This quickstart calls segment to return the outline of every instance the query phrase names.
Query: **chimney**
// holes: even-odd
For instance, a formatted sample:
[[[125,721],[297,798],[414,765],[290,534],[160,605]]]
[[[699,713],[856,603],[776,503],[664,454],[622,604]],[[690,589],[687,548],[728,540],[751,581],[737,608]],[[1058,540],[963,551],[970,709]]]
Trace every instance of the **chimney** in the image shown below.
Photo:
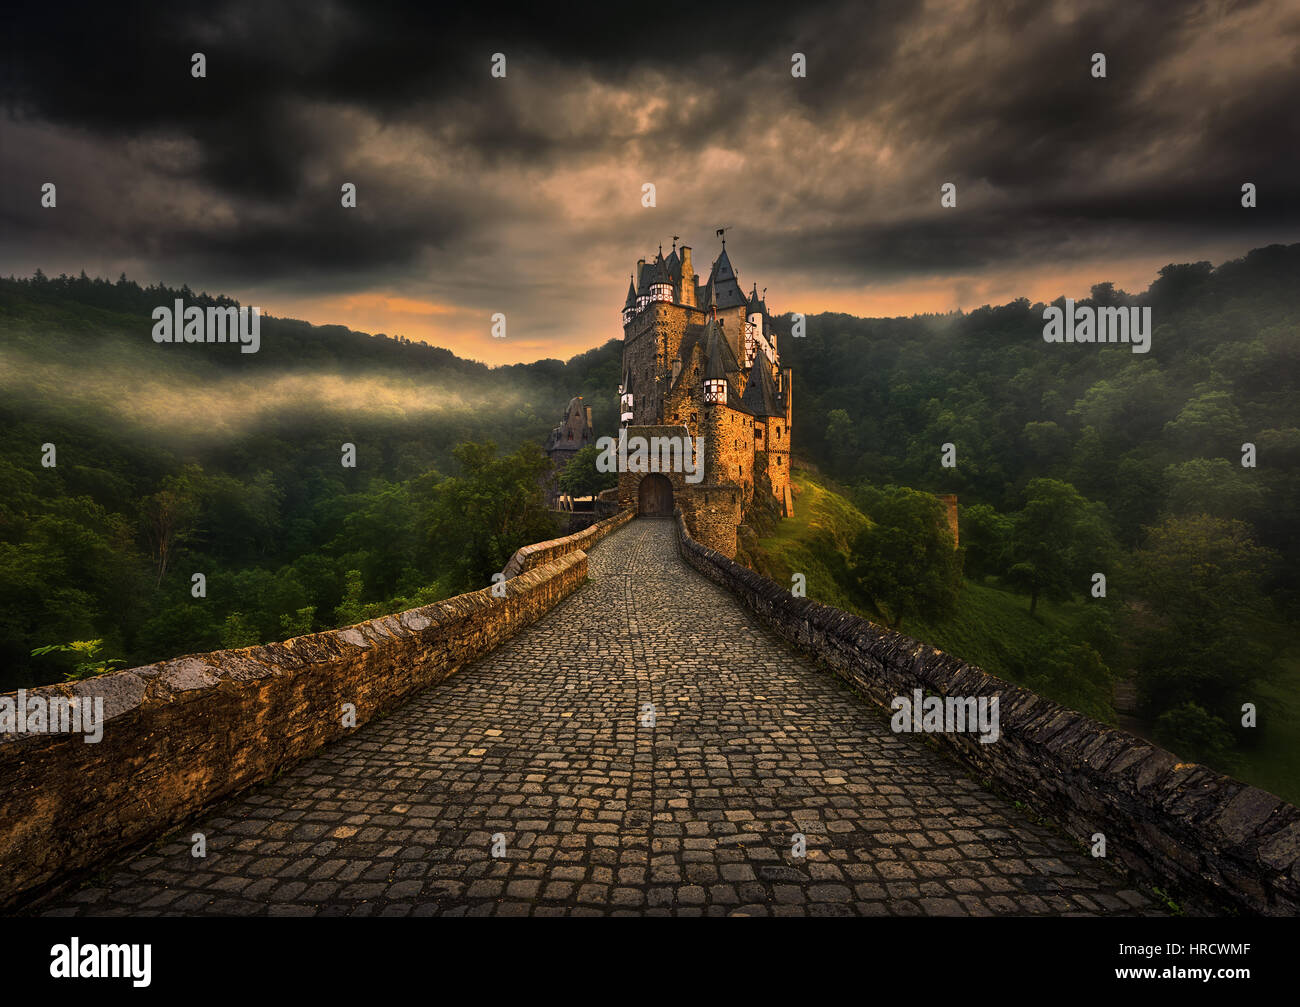
[[[954,548],[958,548],[959,542],[958,511],[958,497],[954,494],[944,494],[939,497],[946,507],[947,519],[954,541]]]
[[[695,306],[695,278],[692,267],[691,248],[684,245],[679,248],[681,263],[681,274],[682,278],[681,303],[688,306]]]

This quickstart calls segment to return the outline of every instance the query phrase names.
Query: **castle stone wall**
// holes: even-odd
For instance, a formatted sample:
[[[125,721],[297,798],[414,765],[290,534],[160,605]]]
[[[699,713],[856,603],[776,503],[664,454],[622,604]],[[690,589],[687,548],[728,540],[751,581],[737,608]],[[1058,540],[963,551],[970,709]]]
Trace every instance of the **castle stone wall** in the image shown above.
[[[742,488],[745,506],[751,500],[754,481],[754,418],[748,414],[719,406],[705,405],[702,425],[705,441],[705,451],[708,462],[706,469],[710,483],[734,484]]]
[[[1187,894],[1208,907],[1290,917],[1300,913],[1300,810],[1273,795],[1194,763],[1182,762],[1171,753],[999,679],[970,664],[856,616],[790,594],[788,590],[694,540],[679,515],[679,547],[687,562],[713,581],[731,590],[762,622],[829,667],[877,704],[888,708],[892,699],[920,689],[927,695],[998,697],[1001,738],[985,745],[974,734],[936,733],[928,736],[992,786],[1055,819],[1082,844],[1090,844],[1095,833],[1105,835],[1107,856],[1158,886]]]
[[[733,485],[706,485],[694,487],[691,494],[681,499],[679,505],[682,515],[695,539],[726,557],[734,557],[737,550],[737,528],[743,522],[742,495],[740,488]]]
[[[8,908],[176,827],[208,805],[260,781],[354,729],[341,726],[345,703],[354,705],[356,727],[404,702],[414,693],[456,672],[541,616],[585,582],[588,564],[585,552],[574,551],[506,581],[506,597],[494,598],[490,588],[342,629],[251,648],[189,656],[81,681],[31,690],[34,695],[103,697],[105,722],[99,743],[86,743],[82,735],[0,734],[0,906]]]

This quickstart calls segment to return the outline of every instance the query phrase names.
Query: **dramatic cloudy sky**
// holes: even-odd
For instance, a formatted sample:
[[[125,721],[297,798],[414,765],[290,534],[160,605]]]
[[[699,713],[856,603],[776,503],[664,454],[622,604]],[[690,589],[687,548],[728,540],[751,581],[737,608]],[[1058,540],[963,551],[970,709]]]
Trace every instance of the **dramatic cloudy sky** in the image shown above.
[[[767,287],[772,309],[896,315],[1085,293],[1098,280],[1141,290],[1167,261],[1224,260],[1271,241],[1300,241],[1300,6],[1286,0],[1189,3],[1082,2],[782,3],[768,12],[747,4],[604,3],[592,14],[573,4],[537,3],[522,21],[487,3],[390,8],[372,1],[288,4],[207,2],[97,5],[80,14],[46,4],[22,7],[7,44],[0,136],[0,273],[96,273],[225,292],[273,313],[423,339],[490,362],[567,356],[621,333],[617,319],[633,262],[681,234],[705,274],[722,225],[743,286]],[[1259,209],[1240,207],[1242,182],[1259,186]],[[508,339],[491,339],[488,318],[506,312]],[[57,209],[39,207],[40,185],[58,184]],[[342,182],[358,185],[358,209],[340,207]],[[957,184],[958,208],[940,208],[940,185]],[[191,53],[206,53],[208,78],[190,77]],[[807,54],[807,79],[790,76],[793,52]],[[1107,56],[1107,79],[1090,76],[1092,52]],[[507,55],[505,80],[489,75],[492,53]],[[657,185],[657,208],[641,207],[642,183]]]

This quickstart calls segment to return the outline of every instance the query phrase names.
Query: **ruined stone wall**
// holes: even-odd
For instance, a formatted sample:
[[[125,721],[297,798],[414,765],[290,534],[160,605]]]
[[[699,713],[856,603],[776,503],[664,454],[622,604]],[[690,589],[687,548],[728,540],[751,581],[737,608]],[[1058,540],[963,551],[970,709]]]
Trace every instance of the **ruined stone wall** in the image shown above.
[[[632,519],[635,515],[634,511],[623,511],[572,534],[522,547],[514,553],[502,571],[508,579],[579,550],[588,550],[607,535]]]
[[[944,505],[947,523],[953,538],[955,548],[959,547],[960,543],[959,534],[959,522],[958,497],[954,494],[944,494],[939,496],[940,501]]]
[[[1089,845],[1095,832],[1105,835],[1107,856],[1153,883],[1186,894],[1209,908],[1225,907],[1247,913],[1284,916],[1300,914],[1300,810],[1273,795],[1193,763],[1182,762],[1171,753],[999,679],[970,664],[856,616],[790,594],[788,590],[694,540],[679,515],[679,545],[684,559],[708,578],[730,590],[768,626],[835,671],[873,701],[887,708],[892,699],[922,689],[926,695],[998,697],[1001,738],[985,745],[974,734],[936,733],[928,736],[997,789],[1055,819],[1080,842]]]
[[[0,734],[0,908],[11,908],[49,887],[161,835],[210,804],[258,782],[353,730],[342,725],[345,703],[354,705],[356,726],[398,706],[416,692],[456,672],[538,618],[579,587],[587,577],[587,554],[573,551],[506,581],[506,597],[493,598],[490,588],[338,630],[314,634],[264,646],[190,656],[76,682],[30,690],[47,698],[58,696],[103,697],[105,722],[101,742],[87,744],[82,735]]]

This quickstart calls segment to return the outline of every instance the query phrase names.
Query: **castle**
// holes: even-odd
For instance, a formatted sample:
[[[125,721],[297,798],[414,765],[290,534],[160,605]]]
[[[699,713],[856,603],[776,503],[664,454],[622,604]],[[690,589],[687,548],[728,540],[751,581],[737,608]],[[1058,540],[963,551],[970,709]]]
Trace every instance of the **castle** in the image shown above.
[[[653,261],[638,260],[622,312],[624,336],[620,415],[627,436],[701,438],[704,452],[704,475],[701,481],[687,481],[681,472],[620,472],[618,494],[620,503],[642,515],[669,515],[679,506],[695,540],[734,558],[737,548],[737,529],[755,505],[768,505],[782,517],[793,513],[790,477],[792,371],[781,366],[776,331],[755,283],[749,295],[743,293],[724,243],[702,286],[693,268],[691,248],[675,241],[667,258],[661,248]]]
[[[548,507],[553,509],[559,506],[562,496],[557,485],[559,477],[578,450],[594,442],[591,406],[585,406],[580,395],[570,399],[561,424],[553,428],[544,445],[544,450],[553,464],[543,481]]]

